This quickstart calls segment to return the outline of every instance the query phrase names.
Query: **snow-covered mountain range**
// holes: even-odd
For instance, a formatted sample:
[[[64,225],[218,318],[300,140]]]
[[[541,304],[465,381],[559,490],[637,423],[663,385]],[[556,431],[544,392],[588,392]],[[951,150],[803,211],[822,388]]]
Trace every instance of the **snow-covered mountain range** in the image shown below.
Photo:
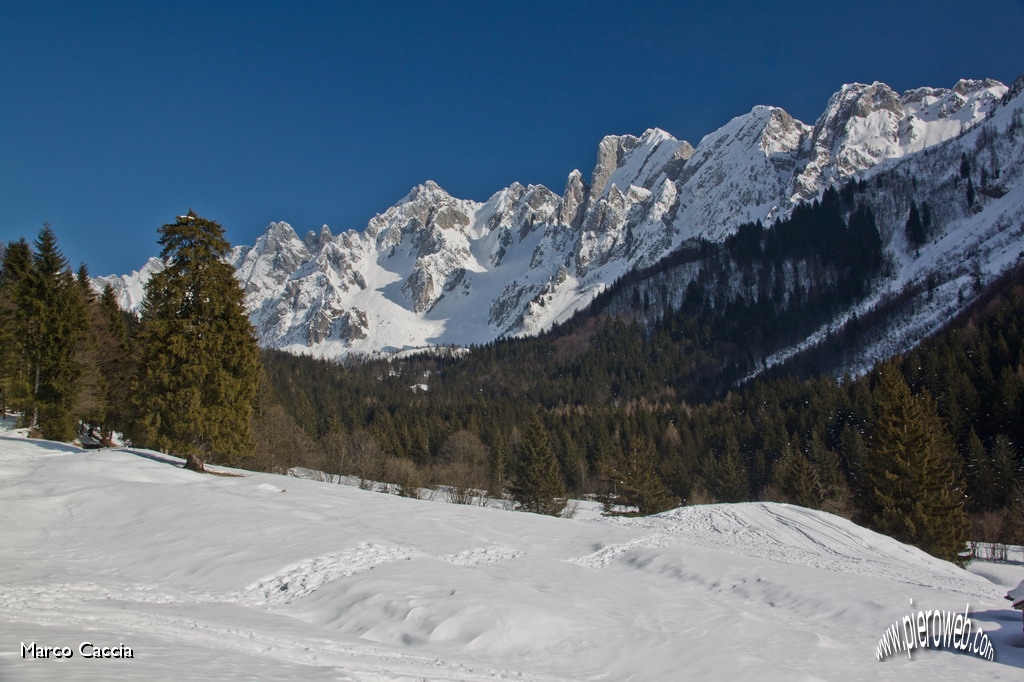
[[[950,89],[920,88],[899,94],[883,83],[846,85],[835,94],[812,127],[776,107],[758,106],[703,138],[695,147],[659,129],[602,139],[589,180],[577,169],[569,174],[561,196],[544,186],[512,184],[483,203],[455,198],[431,181],[418,186],[360,230],[334,235],[327,227],[300,237],[287,222],[272,223],[253,246],[237,246],[231,254],[261,346],[330,357],[396,351],[427,346],[483,343],[499,337],[535,334],[571,317],[624,273],[653,264],[689,239],[722,240],[744,222],[785,217],[796,204],[817,197],[829,186],[905,167],[907,179],[935,195],[951,170],[925,156],[942,147],[942,158],[989,154],[981,164],[995,188],[961,211],[933,205],[938,230],[928,267],[911,267],[896,222],[905,221],[907,201],[891,201],[882,239],[897,267],[886,287],[899,290],[907,278],[923,277],[940,262],[962,262],[963,251],[998,224],[1007,235],[1024,210],[1020,144],[1014,150],[1011,132],[1024,108],[1021,80],[1011,88],[992,80],[962,80]],[[139,309],[145,279],[162,264],[153,258],[138,273],[96,279],[98,285],[112,283],[124,308]],[[982,268],[995,268],[995,254]]]

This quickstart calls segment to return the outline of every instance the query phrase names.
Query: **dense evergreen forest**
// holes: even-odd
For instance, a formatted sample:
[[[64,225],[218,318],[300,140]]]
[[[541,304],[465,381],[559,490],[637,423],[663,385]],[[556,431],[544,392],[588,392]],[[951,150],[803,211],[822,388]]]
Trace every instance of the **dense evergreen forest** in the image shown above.
[[[186,467],[203,472],[205,460],[239,461],[253,453],[252,414],[262,371],[258,351],[233,268],[224,261],[229,248],[220,225],[190,212],[158,229],[165,268],[146,284],[146,300],[140,319],[120,310],[109,285],[97,296],[84,264],[73,274],[50,225],[44,225],[32,247],[24,239],[4,245],[0,260],[0,409],[19,412],[31,436],[64,441],[75,439],[84,446],[110,446],[117,431],[131,442],[186,458]]]
[[[23,240],[5,245],[0,276],[0,399],[41,436],[65,440],[88,437],[107,444],[115,430],[141,444],[204,460],[279,472],[301,465],[332,481],[343,474],[411,496],[432,485],[452,502],[471,502],[485,492],[525,511],[564,514],[566,497],[588,495],[604,501],[609,512],[649,514],[681,504],[762,499],[796,503],[840,514],[955,561],[967,538],[1024,542],[1024,419],[1024,265],[1005,273],[963,317],[904,357],[893,358],[861,377],[837,381],[822,372],[857,336],[852,329],[746,384],[741,383],[770,353],[793,343],[863,296],[887,266],[874,216],[858,199],[870,188],[853,182],[768,227],[749,223],[721,244],[691,243],[646,271],[631,273],[594,301],[588,311],[544,335],[397,359],[332,362],[262,350],[262,379],[250,363],[225,373],[216,362],[189,364],[186,359],[253,347],[242,325],[215,322],[228,311],[237,318],[241,298],[212,263],[224,249],[217,224],[186,216],[160,230],[189,235],[197,220],[212,230],[201,268],[183,267],[182,273],[217,272],[214,300],[223,301],[210,324],[199,310],[185,321],[159,311],[182,309],[176,301],[208,300],[164,280],[161,300],[151,296],[141,320],[117,310],[111,291],[92,292],[85,265],[73,276],[49,226],[31,246]],[[204,404],[206,393],[223,397],[230,388],[238,398],[211,407],[200,430],[188,426],[188,408],[169,419],[171,407]],[[905,229],[910,242],[928,237],[928,207],[915,205]],[[222,330],[233,340],[197,354],[193,329]],[[668,291],[664,281],[679,266],[698,274],[683,291]],[[251,413],[252,435],[237,419]],[[163,245],[192,244],[192,236]],[[207,434],[193,443],[186,434]]]
[[[895,358],[864,376],[839,382],[827,377],[776,376],[760,379],[704,402],[683,401],[659,372],[664,329],[647,334],[639,325],[600,315],[563,334],[499,342],[461,356],[420,356],[402,360],[340,364],[264,350],[267,411],[277,411],[281,431],[294,424],[286,461],[276,449],[276,468],[296,464],[372,478],[387,475],[395,460],[407,463],[403,474],[427,480],[468,450],[475,485],[497,492],[513,478],[525,433],[540,421],[556,454],[564,482],[573,494],[592,494],[652,512],[684,503],[764,499],[791,502],[839,513],[913,542],[913,532],[900,533],[881,521],[880,481],[886,481],[887,466],[901,457],[908,472],[927,473],[931,478],[902,483],[897,497],[938,501],[970,512],[975,522],[974,538],[1020,542],[1024,528],[1024,461],[1016,444],[1022,436],[1021,401],[1024,397],[1024,266],[1004,274],[972,310],[906,356]],[[900,414],[900,431],[919,430],[904,452],[893,454],[892,414]],[[956,514],[938,523],[949,531],[964,520]],[[346,442],[372,443],[370,458]]]

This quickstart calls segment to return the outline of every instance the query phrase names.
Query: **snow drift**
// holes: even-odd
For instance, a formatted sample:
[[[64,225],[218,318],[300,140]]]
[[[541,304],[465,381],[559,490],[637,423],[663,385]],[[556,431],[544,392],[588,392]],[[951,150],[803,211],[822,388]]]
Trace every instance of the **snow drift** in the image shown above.
[[[609,519],[585,510],[574,520],[400,498],[349,487],[266,474],[203,475],[181,470],[173,459],[144,450],[87,450],[10,435],[0,438],[0,586],[1,679],[6,680],[233,680],[515,680],[844,679],[1019,680],[1024,663],[1024,636],[1002,586],[829,514],[786,505],[759,503],[687,507],[649,518]],[[964,610],[964,604],[995,644],[996,662],[935,650],[876,662],[874,649],[884,629],[910,610],[909,600],[923,608]],[[132,648],[132,659],[23,659],[19,643],[76,648],[85,640],[99,646]]]

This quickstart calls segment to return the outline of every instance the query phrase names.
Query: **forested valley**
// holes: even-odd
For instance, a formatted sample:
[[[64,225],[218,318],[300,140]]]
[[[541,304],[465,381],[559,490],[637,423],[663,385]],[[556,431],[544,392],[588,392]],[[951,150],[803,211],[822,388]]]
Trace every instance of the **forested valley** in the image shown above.
[[[166,277],[141,319],[119,310],[110,290],[94,292],[84,264],[73,274],[48,225],[31,246],[24,240],[5,245],[0,276],[0,401],[40,437],[108,445],[119,432],[134,444],[208,462],[283,473],[300,466],[330,481],[353,475],[365,486],[417,496],[431,489],[453,502],[472,503],[488,496],[508,506],[548,514],[570,514],[567,498],[588,496],[603,501],[609,513],[651,514],[682,504],[760,500],[788,502],[837,513],[954,561],[968,539],[1024,543],[1024,339],[1024,266],[1016,266],[979,294],[975,304],[934,338],[855,377],[835,378],[833,360],[857,343],[857,321],[784,364],[768,368],[764,358],[808,335],[842,307],[863,298],[872,280],[887,267],[873,215],[857,199],[871,188],[861,183],[834,190],[769,227],[750,223],[720,244],[693,242],[649,270],[630,274],[594,301],[589,310],[540,337],[505,339],[467,349],[448,348],[393,359],[350,359],[342,364],[263,349],[261,372],[247,360],[227,374],[248,377],[237,383],[212,366],[192,366],[188,356],[245,358],[255,343],[237,323],[242,298],[216,266],[215,306],[198,306],[187,325],[205,324],[206,350],[189,347],[182,321],[159,308],[178,311],[197,298]],[[203,265],[181,269],[181,277],[196,277],[226,252],[218,226],[191,214],[161,228],[166,259]],[[680,265],[700,272],[685,292],[671,292],[649,284]],[[907,239],[927,239],[927,205],[908,219]],[[206,394],[221,396],[219,404],[206,410]],[[197,262],[191,247],[206,244]]]

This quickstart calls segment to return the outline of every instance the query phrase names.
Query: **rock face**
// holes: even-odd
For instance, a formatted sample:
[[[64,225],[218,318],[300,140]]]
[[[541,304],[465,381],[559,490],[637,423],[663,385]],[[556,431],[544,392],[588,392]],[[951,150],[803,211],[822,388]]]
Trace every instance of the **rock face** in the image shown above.
[[[481,203],[454,198],[432,181],[417,186],[392,207],[374,217],[364,229],[335,235],[326,227],[301,237],[286,223],[272,223],[254,245],[236,247],[230,257],[244,288],[253,324],[262,346],[332,357],[447,344],[464,345],[487,342],[501,336],[535,334],[573,315],[609,284],[631,270],[652,264],[690,238],[723,239],[744,222],[784,217],[798,202],[817,197],[827,187],[958,136],[985,119],[1008,90],[1001,83],[989,81],[960,81],[951,89],[920,88],[900,95],[882,83],[844,85],[813,126],[799,122],[780,108],[760,106],[703,138],[696,148],[656,128],[639,135],[608,136],[601,141],[589,183],[578,169],[569,174],[561,196],[542,186],[513,184]],[[113,284],[125,309],[139,309],[145,279],[162,264],[153,258],[138,274],[96,280]]]

